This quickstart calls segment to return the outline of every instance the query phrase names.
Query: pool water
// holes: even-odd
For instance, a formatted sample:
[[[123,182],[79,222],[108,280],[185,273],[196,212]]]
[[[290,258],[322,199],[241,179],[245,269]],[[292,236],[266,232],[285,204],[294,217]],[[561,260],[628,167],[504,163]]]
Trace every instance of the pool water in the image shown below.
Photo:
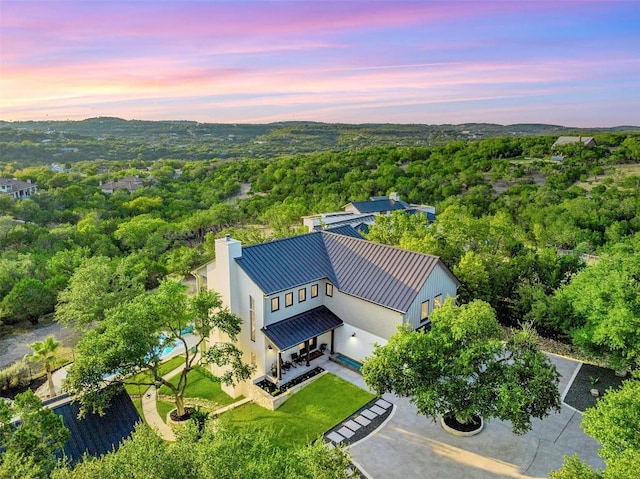
[[[335,359],[339,362],[345,363],[346,364],[358,370],[360,370],[363,364],[353,359],[338,353],[337,355],[336,353]]]

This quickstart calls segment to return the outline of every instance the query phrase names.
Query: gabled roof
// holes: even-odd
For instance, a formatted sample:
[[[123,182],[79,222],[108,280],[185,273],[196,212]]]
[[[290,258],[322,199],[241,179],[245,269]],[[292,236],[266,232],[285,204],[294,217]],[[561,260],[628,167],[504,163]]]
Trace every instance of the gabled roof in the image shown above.
[[[582,143],[587,146],[590,142],[595,141],[593,137],[575,136],[560,136],[554,143],[551,147],[561,146],[574,143]]]
[[[439,263],[458,285],[459,283],[438,257],[401,249],[364,240],[350,226],[329,230],[319,231],[272,242],[249,246],[243,249],[241,258],[236,259],[237,263],[267,296],[315,281],[327,279],[342,292],[400,312],[406,312],[428,277]]]

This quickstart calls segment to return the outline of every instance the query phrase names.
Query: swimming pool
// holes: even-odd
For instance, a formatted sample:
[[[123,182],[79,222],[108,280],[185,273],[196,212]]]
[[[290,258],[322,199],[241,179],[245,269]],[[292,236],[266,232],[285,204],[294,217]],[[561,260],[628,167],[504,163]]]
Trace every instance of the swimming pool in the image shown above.
[[[339,353],[334,356],[335,361],[344,365],[347,367],[360,371],[362,366],[362,363],[342,354]]]

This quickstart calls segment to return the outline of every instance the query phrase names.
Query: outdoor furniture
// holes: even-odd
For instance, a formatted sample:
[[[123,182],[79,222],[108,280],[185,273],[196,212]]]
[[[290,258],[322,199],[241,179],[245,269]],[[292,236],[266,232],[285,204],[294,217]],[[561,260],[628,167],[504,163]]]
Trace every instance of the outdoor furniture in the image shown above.
[[[291,361],[294,366],[294,368],[296,364],[300,364],[303,360],[303,358],[299,356],[299,354],[295,352],[291,354]]]
[[[281,359],[280,358],[281,368],[286,371],[290,369],[292,367],[292,363],[289,361],[284,361]]]

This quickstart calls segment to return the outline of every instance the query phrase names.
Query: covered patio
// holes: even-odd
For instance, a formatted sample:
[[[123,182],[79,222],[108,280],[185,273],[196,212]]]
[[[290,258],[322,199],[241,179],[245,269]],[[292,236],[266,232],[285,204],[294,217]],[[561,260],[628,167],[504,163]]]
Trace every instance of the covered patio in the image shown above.
[[[322,354],[327,348],[332,354],[334,350],[334,337],[335,329],[343,325],[343,321],[323,305],[278,322],[264,327],[262,331],[267,339],[270,351],[275,353],[273,364],[275,375],[267,373],[267,377],[277,384],[290,381],[296,377],[305,374],[321,361],[327,357]]]

